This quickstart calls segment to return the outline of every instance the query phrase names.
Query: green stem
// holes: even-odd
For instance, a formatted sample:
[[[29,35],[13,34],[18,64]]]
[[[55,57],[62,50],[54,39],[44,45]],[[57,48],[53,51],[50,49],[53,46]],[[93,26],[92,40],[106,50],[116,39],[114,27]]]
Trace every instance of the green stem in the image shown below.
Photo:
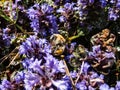
[[[81,36],[85,36],[84,35],[83,31],[81,31],[77,34],[79,35],[73,36],[68,38],[69,41],[71,41]]]
[[[14,25],[24,33],[26,33],[26,30],[25,30],[20,26],[17,24]]]
[[[0,16],[2,17],[7,21],[11,22],[11,20],[0,8]]]

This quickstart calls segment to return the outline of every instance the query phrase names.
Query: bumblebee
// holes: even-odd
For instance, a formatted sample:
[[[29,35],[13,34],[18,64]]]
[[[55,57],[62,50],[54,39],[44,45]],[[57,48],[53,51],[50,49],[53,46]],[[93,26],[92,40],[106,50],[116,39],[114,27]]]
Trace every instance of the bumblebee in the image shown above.
[[[65,49],[65,45],[66,41],[62,35],[58,34],[54,34],[50,37],[50,41],[52,52],[53,55],[57,56],[61,55],[64,51]]]

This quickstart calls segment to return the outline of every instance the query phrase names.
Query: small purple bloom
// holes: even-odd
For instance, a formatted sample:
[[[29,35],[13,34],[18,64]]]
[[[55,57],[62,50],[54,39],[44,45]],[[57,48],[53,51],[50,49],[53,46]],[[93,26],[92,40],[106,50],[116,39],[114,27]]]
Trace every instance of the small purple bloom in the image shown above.
[[[117,83],[115,87],[116,90],[120,90],[120,81],[117,81]]]
[[[95,88],[93,88],[93,87],[89,85],[88,88],[88,90],[95,90]]]
[[[15,76],[15,79],[16,83],[21,83],[21,81],[23,81],[25,76],[25,72],[23,71],[18,72]]]
[[[90,75],[90,79],[98,78],[100,76],[95,72],[93,70],[91,77]]]
[[[115,4],[117,2],[114,0],[110,0],[111,5],[112,4]]]
[[[24,85],[26,90],[32,90],[35,85],[40,83],[40,76],[37,74],[33,73],[29,71],[27,73],[26,71],[24,82],[25,84]]]
[[[76,85],[76,88],[79,90],[87,90],[87,87],[85,82],[83,80],[82,82],[78,82]]]
[[[75,71],[71,71],[70,74],[72,78],[76,78],[77,76],[77,72]]]
[[[103,84],[101,84],[99,88],[101,90],[110,90],[108,85],[105,83]]]
[[[114,52],[105,52],[104,56],[109,59],[110,58],[116,59]]]
[[[75,3],[66,3],[64,6],[65,9],[68,10],[73,10]]]
[[[101,6],[103,8],[107,5],[107,1],[105,0],[100,0]]]
[[[116,7],[120,9],[120,0],[118,0],[116,6]]]
[[[39,10],[40,8],[38,4],[33,5],[35,6],[29,8],[27,12],[28,16],[30,19],[31,20],[38,19],[39,15],[41,15],[41,11],[40,13]]]
[[[86,6],[88,2],[87,0],[77,0],[77,4],[82,6]]]
[[[11,82],[7,81],[9,80],[3,79],[2,84],[0,86],[0,90],[5,90],[12,89]]]
[[[65,8],[60,8],[55,12],[60,13],[65,13]]]
[[[55,85],[56,86],[58,90],[72,90],[71,86],[69,86],[68,81],[64,80],[55,80],[57,81],[52,80],[53,85]]]
[[[53,12],[53,8],[46,3],[45,3],[40,6],[43,14],[51,14]]]
[[[45,57],[46,62],[45,65],[47,68],[47,69],[51,71],[51,73],[50,71],[51,75],[55,73],[62,72],[62,73],[65,72],[64,66],[65,67],[62,61],[59,61],[56,59],[51,55],[47,54],[47,57]]]
[[[60,22],[66,22],[66,18],[64,16],[60,16],[59,18]]]
[[[93,53],[97,53],[101,51],[100,47],[102,46],[100,45],[95,45],[97,46],[93,46],[92,49]]]
[[[49,27],[51,35],[58,32],[58,30],[57,21],[56,23],[57,19],[54,15],[50,15],[45,17],[49,20],[50,24],[50,29]]]
[[[102,79],[104,79],[104,75],[102,74],[100,74],[99,78]]]
[[[30,37],[26,39],[26,41],[22,43],[22,46],[21,44],[19,50],[20,54],[24,55],[22,54],[26,55],[26,56],[31,58],[32,57],[40,58],[39,57],[41,58],[43,55],[44,54],[45,56],[45,53],[51,53],[50,45],[47,41],[46,39],[40,39],[36,37],[38,36],[34,35],[31,35]]]
[[[11,29],[9,28],[5,28],[4,30],[3,28],[2,34],[3,32],[2,36],[5,46],[8,46],[9,47],[13,38],[14,40],[16,38],[14,34],[11,34]]]
[[[108,19],[111,20],[116,21],[119,17],[118,12],[119,11],[113,8],[109,8],[108,15]]]
[[[114,87],[110,87],[110,89],[108,90],[115,90],[115,88]]]
[[[38,31],[39,29],[39,20],[38,19],[34,19],[31,23],[30,21],[31,28],[33,28],[33,31],[38,32],[40,31]]]
[[[86,75],[90,66],[87,62],[85,62],[83,68],[83,73],[86,73]]]
[[[42,69],[40,65],[42,61],[42,60],[35,59],[34,62],[33,62],[29,65],[28,69],[32,69],[33,71],[38,73],[43,76],[44,76],[44,71],[43,73]]]
[[[54,33],[57,33],[58,28],[57,24],[57,20],[55,15],[53,15],[53,8],[46,3],[40,5],[38,4],[36,4],[28,9],[27,13],[30,20],[31,20],[30,24],[32,29],[34,30],[32,31],[42,34],[43,36],[47,36],[47,34],[51,34],[50,35]]]

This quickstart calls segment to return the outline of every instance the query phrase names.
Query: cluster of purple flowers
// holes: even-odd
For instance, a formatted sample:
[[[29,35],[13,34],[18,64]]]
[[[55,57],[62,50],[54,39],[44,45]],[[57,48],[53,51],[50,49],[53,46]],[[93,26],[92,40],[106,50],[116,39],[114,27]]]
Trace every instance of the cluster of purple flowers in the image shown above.
[[[27,11],[28,16],[31,21],[30,25],[31,23],[31,28],[33,28],[33,31],[37,33],[39,33],[43,36],[52,35],[50,34],[57,33],[58,28],[57,24],[57,20],[55,15],[53,15],[54,10],[53,7],[50,6],[46,3],[42,3],[44,4],[39,5],[41,4],[36,4],[29,8]]]
[[[115,1],[114,0],[110,0],[111,7],[109,7],[108,12],[108,19],[114,21],[116,21],[119,17],[120,9],[120,5],[119,7],[120,1],[119,0]]]
[[[23,59],[22,64],[24,68],[24,70],[17,73],[14,78],[15,83],[13,84],[17,84],[20,85],[20,84],[27,90],[27,89],[32,90],[33,88],[38,86],[39,88],[40,89],[51,88],[54,86],[51,84],[55,84],[56,88],[59,88],[59,85],[56,84],[58,76],[56,75],[63,74],[64,76],[65,72],[64,65],[62,61],[60,61],[52,56],[51,53],[50,46],[46,39],[40,39],[36,36],[35,35],[33,36],[29,36],[31,37],[27,38],[25,42],[24,41],[20,47],[19,51],[22,56],[25,56],[24,61]],[[8,89],[10,88],[11,89],[13,88],[11,82],[13,81],[8,81],[4,79],[3,78],[2,84],[0,88],[3,89],[3,88]],[[64,85],[63,83],[68,82],[66,81],[61,80],[57,81]],[[62,78],[63,77],[59,78],[62,79]],[[19,88],[18,86],[17,88]],[[67,89],[67,86],[66,87]]]
[[[84,0],[77,0],[77,2],[68,2],[63,5],[63,7],[59,7],[57,11],[55,12],[60,13],[59,19],[60,23],[65,23],[61,25],[64,25],[64,28],[67,30],[74,29],[78,29],[73,26],[74,23],[76,26],[76,27],[81,25],[79,24],[81,23],[87,19],[88,12],[87,7],[93,5],[94,1],[95,0],[88,0],[90,1]]]
[[[64,75],[65,71],[63,62],[58,60],[51,55],[51,51],[49,43],[48,44],[47,40],[43,39],[39,39],[38,37],[34,35],[35,36],[29,36],[31,37],[27,38],[25,42],[24,41],[22,45],[21,45],[19,50],[21,55],[25,55],[27,57],[22,61],[23,67],[27,70],[23,72],[23,71],[17,74],[15,79],[18,83],[22,80],[24,83],[25,88],[31,90],[35,87],[38,86],[39,86],[40,89],[47,88],[52,88],[52,84],[55,83],[56,83],[56,79],[53,79],[56,77],[57,79],[57,74],[61,73],[61,74],[63,73]],[[59,88],[58,85],[57,88]]]
[[[40,39],[35,35],[31,35],[30,37],[26,39],[26,41],[22,43],[21,47],[20,45],[20,51],[19,49],[21,55],[22,54],[26,54],[24,55],[30,58],[32,57],[37,58],[44,56],[45,53],[50,53],[51,52],[49,43],[48,42],[46,39]]]

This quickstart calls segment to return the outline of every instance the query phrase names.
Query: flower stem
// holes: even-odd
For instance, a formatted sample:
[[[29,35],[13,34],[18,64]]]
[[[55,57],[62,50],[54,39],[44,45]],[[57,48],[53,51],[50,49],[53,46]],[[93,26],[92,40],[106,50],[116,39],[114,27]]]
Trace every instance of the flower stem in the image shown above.
[[[84,66],[84,62],[83,60],[81,67],[80,72],[78,72],[78,76],[75,82],[75,86],[76,85],[79,79],[81,74],[82,74],[83,66]]]
[[[66,62],[64,58],[64,55],[61,55],[61,57],[65,66],[66,73],[69,77],[72,84],[73,90],[77,90],[75,88],[75,86],[74,82],[71,76],[68,68]]]

